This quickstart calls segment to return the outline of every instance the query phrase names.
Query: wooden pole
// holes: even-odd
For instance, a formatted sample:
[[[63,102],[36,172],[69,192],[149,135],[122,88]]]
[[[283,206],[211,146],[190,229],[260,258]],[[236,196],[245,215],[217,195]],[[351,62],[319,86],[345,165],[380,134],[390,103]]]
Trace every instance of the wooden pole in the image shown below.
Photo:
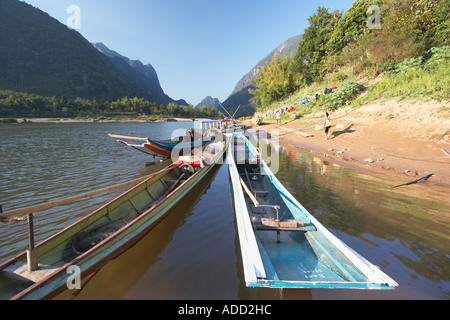
[[[259,207],[260,205],[256,198],[251,192],[248,188],[244,181],[243,181],[241,177],[240,180],[241,184],[249,197],[252,201],[254,203],[255,207]]]
[[[28,268],[29,272],[32,272],[38,269],[38,264],[37,253],[35,248],[34,235],[34,226],[33,219],[34,221],[33,213],[29,213],[27,218],[28,222],[29,244],[29,248],[27,251],[27,256]]]
[[[145,141],[149,141],[149,139],[147,138],[134,137],[118,135],[110,134],[108,135],[112,138],[124,139],[133,140]]]

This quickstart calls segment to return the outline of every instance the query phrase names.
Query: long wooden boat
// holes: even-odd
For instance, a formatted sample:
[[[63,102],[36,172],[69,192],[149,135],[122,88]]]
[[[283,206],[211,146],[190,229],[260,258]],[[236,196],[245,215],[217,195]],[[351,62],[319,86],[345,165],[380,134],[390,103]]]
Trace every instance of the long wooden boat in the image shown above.
[[[213,142],[222,134],[218,131],[212,131],[208,129],[198,133],[199,130],[189,130],[192,135],[183,140],[183,137],[173,140],[162,140],[160,141],[147,138],[135,137],[111,134],[109,136],[116,139],[117,141],[141,152],[154,156],[161,156],[169,158],[173,156],[173,151],[180,155],[188,155],[195,149],[204,147]]]
[[[155,158],[156,156],[169,157],[168,152],[162,148],[158,148],[152,146],[148,138],[135,137],[120,135],[113,134],[109,134],[109,137],[116,139],[116,141],[138,151],[154,157]]]
[[[170,157],[174,151],[178,154],[183,155],[183,151],[187,151],[189,154],[194,149],[201,148],[213,142],[216,138],[216,136],[212,137],[204,138],[203,139],[185,143],[177,141],[159,141],[148,139],[149,145],[147,148],[155,152],[160,152],[168,155],[166,157]],[[155,148],[153,150],[151,148]],[[179,151],[175,151],[176,149]]]
[[[208,146],[203,155],[205,161],[203,165],[192,173],[184,170],[175,163],[145,180],[71,226],[51,237],[33,249],[38,261],[37,268],[30,270],[30,263],[25,252],[10,260],[0,265],[0,300],[10,299],[14,300],[25,299],[30,300],[51,299],[64,292],[68,289],[67,283],[70,279],[73,266],[79,268],[81,281],[85,280],[109,261],[122,253],[133,245],[159,223],[189,192],[198,183],[217,165],[221,165],[228,143],[224,141],[219,141]],[[6,216],[0,214],[0,219]]]
[[[266,164],[252,144],[241,134],[235,134],[233,142],[228,150],[228,160],[232,192],[246,284],[251,287],[360,289],[391,289],[397,287],[397,283],[375,266],[355,252],[331,233],[322,225],[297,201],[279,181]]]

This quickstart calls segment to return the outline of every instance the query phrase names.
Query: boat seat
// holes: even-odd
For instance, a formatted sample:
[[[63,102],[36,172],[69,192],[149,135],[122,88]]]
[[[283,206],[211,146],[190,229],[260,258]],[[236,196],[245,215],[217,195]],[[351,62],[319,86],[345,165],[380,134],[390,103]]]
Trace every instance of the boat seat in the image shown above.
[[[285,220],[277,221],[274,219],[263,218],[259,221],[253,221],[255,229],[259,230],[272,231],[316,231],[315,225],[309,224],[303,224],[296,220]]]
[[[44,279],[53,273],[61,267],[55,266],[39,265],[37,270],[29,273],[27,262],[21,261],[17,261],[4,269],[0,271],[0,274],[5,277],[11,279],[23,281],[27,281],[38,282]]]

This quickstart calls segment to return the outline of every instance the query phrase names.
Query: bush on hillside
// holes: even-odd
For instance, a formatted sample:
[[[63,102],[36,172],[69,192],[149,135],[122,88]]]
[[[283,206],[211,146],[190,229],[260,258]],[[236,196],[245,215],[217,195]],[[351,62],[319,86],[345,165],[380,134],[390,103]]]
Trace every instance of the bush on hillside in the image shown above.
[[[351,101],[357,97],[359,93],[365,89],[364,85],[352,80],[347,80],[340,85],[334,92],[330,94],[325,96],[325,109],[329,111],[333,111],[341,106],[349,104]]]
[[[442,46],[444,47],[439,47],[430,49],[428,53],[432,54],[431,58],[425,63],[424,68],[428,70],[434,70],[438,68],[440,66],[450,61],[450,46]]]
[[[368,101],[380,98],[400,97],[404,99],[415,97],[419,98],[424,97],[429,97],[439,100],[449,100],[450,96],[450,45],[438,48],[433,48],[428,52],[433,55],[427,60],[423,62],[422,58],[407,59],[397,65],[389,72],[387,76],[371,88],[368,94],[362,98],[358,99],[358,103],[364,103]]]
[[[394,76],[401,73],[405,73],[409,71],[414,68],[421,68],[423,65],[424,61],[423,57],[419,56],[421,57],[417,57],[403,60],[402,62],[392,67],[388,73],[388,75],[393,76]]]

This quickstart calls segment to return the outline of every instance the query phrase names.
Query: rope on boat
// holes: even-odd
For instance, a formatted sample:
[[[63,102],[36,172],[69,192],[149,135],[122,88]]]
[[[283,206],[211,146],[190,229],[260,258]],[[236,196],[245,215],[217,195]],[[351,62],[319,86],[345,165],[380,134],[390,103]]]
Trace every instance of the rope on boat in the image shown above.
[[[136,179],[110,187],[106,188],[64,199],[52,201],[43,204],[27,207],[20,209],[4,212],[0,211],[0,223],[9,223],[13,222],[26,221],[26,218],[20,218],[7,219],[9,218],[16,217],[39,211],[70,203],[83,199],[104,193],[117,189],[130,185],[139,183],[149,179],[161,173],[174,169],[178,164],[174,163],[169,166],[159,171],[148,176],[143,177]]]

